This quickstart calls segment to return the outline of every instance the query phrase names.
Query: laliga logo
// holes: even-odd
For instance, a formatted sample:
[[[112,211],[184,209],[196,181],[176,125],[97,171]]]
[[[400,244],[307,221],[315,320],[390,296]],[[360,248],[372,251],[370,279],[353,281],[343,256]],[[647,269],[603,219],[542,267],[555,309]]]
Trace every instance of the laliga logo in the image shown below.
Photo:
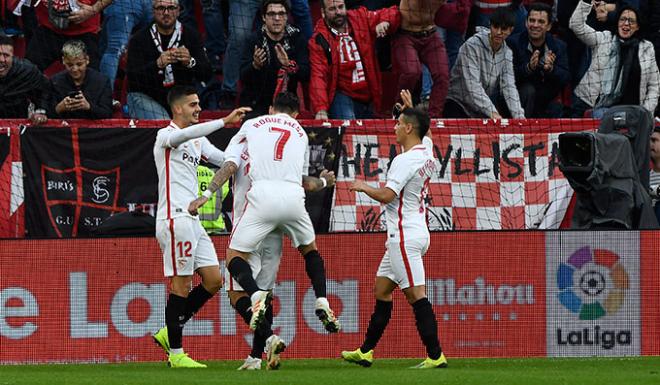
[[[109,191],[105,188],[106,184],[110,182],[110,179],[104,176],[99,176],[94,179],[92,183],[94,196],[92,199],[95,203],[99,204],[106,203],[108,200],[110,195]]]
[[[588,247],[583,247],[572,254],[566,263],[561,263],[557,272],[557,284],[560,291],[559,300],[566,309],[578,315],[580,320],[596,320],[608,314],[612,315],[620,309],[623,303],[626,291],[629,287],[629,275],[619,261],[619,256],[608,250],[600,249],[592,250]]]

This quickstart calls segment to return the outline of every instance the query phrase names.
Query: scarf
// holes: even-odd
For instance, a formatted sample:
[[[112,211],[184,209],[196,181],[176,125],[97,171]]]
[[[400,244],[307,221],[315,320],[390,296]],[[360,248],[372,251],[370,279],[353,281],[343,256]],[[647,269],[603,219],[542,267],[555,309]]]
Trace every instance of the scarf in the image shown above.
[[[177,20],[175,25],[175,29],[170,40],[166,50],[169,50],[174,48],[178,48],[181,40],[182,34],[182,24]],[[172,87],[175,83],[173,71],[172,64],[168,64],[163,70],[164,77],[163,84],[164,87]],[[159,53],[164,52],[161,41],[161,37],[157,30],[155,22],[150,29],[151,36],[154,43]]]
[[[288,91],[289,75],[297,72],[297,65],[295,61],[290,58],[288,66],[281,66],[278,71],[276,85],[273,95],[273,101],[279,93]],[[283,37],[278,43],[283,47],[285,51],[290,52],[292,46],[291,41],[294,34],[300,32],[298,28],[287,24],[284,33]],[[271,51],[268,44],[269,40],[266,30],[266,26],[262,25],[261,33],[262,31],[261,48],[267,53],[266,66],[271,64]],[[272,60],[277,60],[276,57]]]
[[[601,93],[594,107],[595,108],[604,108],[613,106],[619,102],[631,76],[630,74],[635,64],[639,65],[639,58],[638,54],[639,46],[639,38],[633,37],[629,39],[624,40],[617,38],[614,43],[603,75]]]

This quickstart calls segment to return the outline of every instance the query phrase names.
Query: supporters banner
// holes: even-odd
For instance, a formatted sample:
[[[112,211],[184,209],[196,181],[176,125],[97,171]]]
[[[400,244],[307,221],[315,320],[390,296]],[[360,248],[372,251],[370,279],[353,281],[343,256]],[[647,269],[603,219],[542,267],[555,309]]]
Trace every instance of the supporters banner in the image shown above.
[[[29,128],[22,137],[22,150],[25,175],[26,213],[26,228],[28,237],[72,237],[92,235],[96,227],[112,214],[128,210],[130,206],[141,204],[155,204],[157,200],[157,176],[152,154],[156,130],[129,128],[84,128],[73,127],[57,127]]]
[[[0,238],[13,238],[22,237],[24,233],[24,210],[23,201],[24,197],[23,184],[23,171],[20,153],[20,132],[21,128],[0,127]]]
[[[640,314],[640,234],[636,231],[620,232],[591,232],[586,237],[584,232],[552,232],[546,234],[547,314],[547,351],[549,356],[634,356],[640,354],[641,329]],[[657,272],[654,286],[658,289]]]
[[[157,202],[157,176],[153,156],[153,147],[158,127],[122,128],[65,126],[56,127],[30,128],[22,137],[22,149],[24,156],[26,203],[26,228],[28,237],[54,237],[63,238],[93,235],[98,225],[111,215],[138,207],[154,215]],[[322,169],[336,170],[341,141],[340,130],[324,128],[306,128],[310,141],[310,175],[318,175]],[[332,196],[331,189],[307,195],[307,207],[317,232],[328,231],[329,211]],[[222,129],[211,135],[209,140],[223,150],[238,129]]]
[[[433,139],[438,172],[431,180],[427,198],[429,225],[432,230],[468,229],[473,230],[518,229],[539,229],[558,228],[562,221],[572,195],[572,190],[558,168],[558,133],[502,133],[492,130],[483,130],[468,134],[452,133],[434,128]],[[367,130],[352,130],[344,136],[342,156],[339,168],[338,181],[332,208],[331,231],[374,231],[385,230],[384,207],[364,194],[349,191],[349,187],[355,179],[364,179],[375,187],[384,187],[390,162],[400,151],[393,130],[377,135],[370,134]]]

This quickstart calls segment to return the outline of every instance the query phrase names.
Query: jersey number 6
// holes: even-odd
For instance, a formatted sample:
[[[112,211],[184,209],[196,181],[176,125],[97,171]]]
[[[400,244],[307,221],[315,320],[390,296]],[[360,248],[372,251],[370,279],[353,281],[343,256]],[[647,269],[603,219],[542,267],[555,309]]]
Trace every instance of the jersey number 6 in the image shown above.
[[[269,130],[271,132],[279,133],[279,137],[276,142],[274,152],[274,161],[282,161],[284,147],[289,139],[291,135],[290,131],[280,128],[274,127],[270,127]]]

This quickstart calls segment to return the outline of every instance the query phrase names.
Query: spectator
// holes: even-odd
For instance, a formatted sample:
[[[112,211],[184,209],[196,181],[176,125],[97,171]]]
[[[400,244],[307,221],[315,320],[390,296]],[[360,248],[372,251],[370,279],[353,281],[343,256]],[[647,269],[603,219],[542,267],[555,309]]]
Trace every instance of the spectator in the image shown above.
[[[515,21],[515,14],[507,7],[496,9],[492,16],[489,30],[483,29],[467,40],[460,50],[456,64],[451,71],[449,91],[444,111],[444,118],[486,118],[499,119],[505,117],[524,118],[524,111],[521,106],[515,83],[511,50],[505,43],[506,38],[511,34]]]
[[[100,71],[108,78],[113,89],[120,59],[125,50],[130,36],[133,30],[137,27],[144,27],[150,23],[153,19],[152,8],[152,0],[113,0],[112,4],[107,7],[104,12],[102,36],[104,49],[100,63]]]
[[[654,209],[658,221],[660,222],[660,126],[656,125],[651,136],[650,141],[651,168],[650,173],[650,192],[653,199]]]
[[[40,124],[46,122],[46,110],[48,79],[30,62],[13,56],[14,52],[13,45],[13,40],[9,37],[2,35],[0,39],[0,118],[30,118],[34,124]],[[30,104],[36,108],[31,112]]]
[[[38,26],[34,32],[26,51],[26,58],[36,65],[42,72],[60,58],[62,46],[67,41],[73,39],[82,41],[87,48],[90,58],[90,66],[97,69],[99,68],[98,32],[100,28],[100,12],[112,2],[112,0],[42,0],[35,7]]]
[[[201,4],[205,34],[204,45],[212,67],[215,72],[221,72],[222,68],[222,58],[226,48],[225,27],[224,16],[222,10],[221,0],[201,0]],[[183,24],[192,28],[198,28],[193,6],[194,0],[181,0],[180,3],[182,9],[179,19]]]
[[[317,22],[313,36],[309,43],[311,68],[310,95],[313,110],[316,114],[316,119],[342,119],[371,118],[373,113],[370,104],[380,110],[381,80],[374,52],[374,44],[377,37],[381,37],[390,32],[396,31],[400,21],[400,15],[396,7],[387,8],[376,11],[369,11],[365,8],[347,11],[344,0],[321,0],[321,19]]]
[[[184,27],[177,19],[179,12],[178,0],[153,0],[154,21],[150,26],[135,33],[129,41],[127,69],[128,79],[128,100],[129,114],[132,118],[145,119],[169,119],[167,96],[168,90],[175,85],[195,85],[199,82],[206,82],[212,75],[212,69],[202,46],[201,39],[197,31]]]
[[[656,61],[653,46],[649,41],[640,38],[639,31],[641,27],[639,13],[634,7],[625,6],[620,9],[618,19],[618,28],[616,34],[606,31],[596,31],[586,24],[587,17],[592,10],[592,3],[581,1],[577,6],[570,21],[570,26],[578,38],[591,48],[593,55],[591,65],[574,92],[578,99],[573,105],[573,117],[582,117],[585,110],[593,108],[593,118],[600,118],[609,107],[616,105],[640,105],[652,113],[656,108],[660,94],[660,75]]]
[[[495,10],[502,8],[508,8],[512,10],[515,16],[514,33],[519,33],[525,31],[525,22],[527,15],[527,11],[524,6],[522,0],[481,0],[477,1],[474,1],[474,6],[472,9],[471,19],[473,23],[473,27],[484,27],[488,28],[490,26],[491,18]]]
[[[449,70],[452,69],[456,61],[460,47],[464,44],[469,18],[473,0],[449,0],[435,13],[435,22],[440,28],[440,32],[446,47],[449,64]]]
[[[515,76],[522,106],[526,117],[546,117],[557,118],[561,117],[560,109],[550,113],[549,108],[552,101],[558,96],[569,81],[568,61],[565,43],[549,33],[552,26],[552,8],[544,3],[537,2],[530,5],[526,23],[527,31],[512,36],[507,40],[512,51]]]
[[[428,112],[431,118],[441,118],[447,94],[449,76],[447,55],[444,44],[438,32],[434,21],[434,17],[439,8],[444,4],[445,0],[402,0],[400,5],[401,27],[393,39],[392,46],[393,69],[399,76],[398,87],[400,91],[405,89],[414,90],[421,83],[422,71],[422,64],[426,65],[429,70],[433,84],[431,90]]]
[[[241,80],[243,84],[243,90],[240,96],[240,105],[252,107],[252,111],[246,116],[250,118],[267,114],[275,94],[286,91],[296,93],[298,82],[309,80],[309,56],[307,48],[307,41],[299,29],[287,23],[289,8],[288,0],[264,0],[261,13],[264,24],[259,32],[256,32],[250,40],[241,62]]]
[[[50,101],[48,115],[52,117],[71,119],[104,119],[112,117],[112,92],[109,79],[98,71],[88,68],[89,58],[84,45],[81,41],[69,40],[62,47],[62,61],[66,70],[54,75],[51,79]]]
[[[653,43],[656,57],[656,63],[660,68],[660,0],[648,0],[648,13],[644,13],[649,15],[649,40]],[[660,116],[660,108],[656,106],[656,116]]]

